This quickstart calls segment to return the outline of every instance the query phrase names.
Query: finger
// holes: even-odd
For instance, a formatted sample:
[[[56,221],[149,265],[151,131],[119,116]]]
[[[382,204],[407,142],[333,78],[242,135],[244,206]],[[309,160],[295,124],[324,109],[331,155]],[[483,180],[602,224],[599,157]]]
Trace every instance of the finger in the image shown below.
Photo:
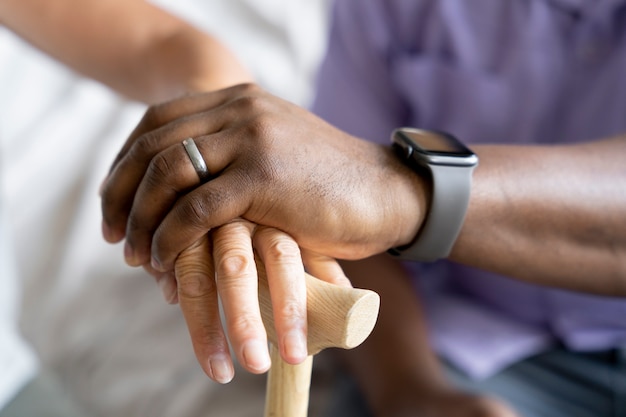
[[[336,259],[307,250],[302,250],[302,259],[308,273],[324,281],[337,285],[347,287],[352,287],[351,281],[349,279],[345,274],[339,263]]]
[[[150,262],[151,243],[154,232],[165,216],[179,197],[194,188],[200,186],[200,179],[193,166],[182,143],[178,143],[161,152],[152,159],[135,195],[133,204],[130,210],[126,226],[126,242],[124,252],[128,265],[137,266]],[[195,142],[207,165],[211,174],[218,174],[234,156],[235,149],[232,138],[220,133],[209,136],[196,137]],[[194,241],[208,229],[194,237]]]
[[[308,356],[307,349],[307,332],[306,293],[305,275],[299,248],[297,244],[289,235],[274,228],[258,227],[253,238],[254,246],[265,265],[271,297],[277,339],[281,356],[287,363],[294,364],[300,363]]]
[[[216,280],[220,297],[223,307],[230,341],[234,351],[243,367],[247,370],[254,373],[262,373],[269,369],[270,361],[267,343],[267,337],[261,317],[258,298],[258,278],[251,243],[253,225],[244,221],[235,221],[212,231],[214,260],[216,268]]]
[[[153,267],[158,270],[165,271],[171,270],[176,259],[180,252],[213,228],[229,222],[234,219],[242,216],[251,204],[251,199],[255,193],[249,191],[252,186],[249,177],[241,177],[225,171],[218,177],[198,188],[179,198],[157,227],[152,238],[151,254]]]
[[[146,112],[138,124],[132,132],[113,162],[109,172],[112,172],[115,167],[126,154],[132,145],[135,139],[148,132],[159,128],[176,120],[193,114],[206,112],[214,108],[219,107],[229,101],[243,94],[249,94],[259,89],[255,84],[242,84],[219,90],[210,92],[194,93],[175,99],[151,106]]]
[[[198,113],[161,127],[143,135],[133,142],[129,150],[115,167],[102,187],[101,193],[103,218],[103,233],[106,240],[113,243],[119,241],[124,237],[128,213],[132,206],[135,193],[153,158],[161,152],[171,147],[179,147],[185,138],[198,136],[209,132],[218,131],[223,127],[221,123],[224,119],[205,113]]]
[[[147,273],[148,272],[154,278],[158,285],[162,293],[164,300],[169,304],[178,304],[178,298],[177,283],[175,275],[173,272],[162,272],[158,271],[153,268],[148,264],[141,265]]]
[[[205,373],[212,379],[220,383],[226,383],[233,379],[234,371],[227,341],[223,331],[219,312],[217,288],[214,279],[214,269],[209,241],[205,236],[181,254],[176,264],[176,275],[178,283],[178,298],[191,338],[195,354]]]
[[[171,146],[179,145],[186,137],[195,137],[212,134],[221,130],[229,123],[238,122],[241,118],[242,111],[249,107],[252,100],[247,100],[247,95],[253,92],[256,87],[244,85],[222,91],[216,98],[210,101],[209,109],[190,114],[184,113],[177,113],[184,115],[145,133],[138,137],[128,141],[124,151],[120,154],[109,175],[101,187],[103,222],[102,229],[104,238],[111,243],[120,241],[125,235],[125,228],[129,211],[132,206],[135,193],[152,159],[158,154]],[[180,101],[174,101],[164,106],[163,113],[168,113],[168,109],[172,108],[171,112],[176,112],[175,108],[179,105]],[[189,111],[196,109],[191,102]],[[157,120],[161,116],[151,116]]]

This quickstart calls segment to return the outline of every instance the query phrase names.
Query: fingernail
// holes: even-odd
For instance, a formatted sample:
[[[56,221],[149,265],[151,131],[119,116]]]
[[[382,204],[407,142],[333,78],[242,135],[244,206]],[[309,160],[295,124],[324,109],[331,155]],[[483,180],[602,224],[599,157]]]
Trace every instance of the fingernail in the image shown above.
[[[169,276],[166,276],[161,278],[158,282],[160,288],[163,296],[165,300],[168,304],[174,304],[177,297],[177,284],[174,278]]]
[[[137,266],[136,264],[136,260],[135,253],[133,249],[128,242],[127,240],[124,245],[124,255],[126,263],[132,266]]]
[[[250,340],[243,346],[243,358],[246,365],[251,370],[261,373],[267,371],[270,366],[270,361],[267,344],[259,340]]]
[[[102,223],[102,234],[106,241],[111,242],[113,241],[112,236],[112,232],[110,228],[107,223],[103,220]]]
[[[109,242],[114,243],[119,241],[124,237],[123,233],[121,234],[114,232],[114,231],[103,219],[102,224],[102,228],[101,226],[103,236],[106,241]]]
[[[301,330],[292,330],[285,335],[283,339],[284,353],[286,357],[298,363],[302,362],[307,356],[307,345],[306,338],[304,334]]]
[[[162,266],[158,260],[156,258],[152,257],[151,260],[151,265],[154,269],[158,271],[162,271]]]
[[[234,375],[234,370],[230,361],[223,355],[219,354],[211,357],[209,361],[209,365],[211,370],[212,378],[216,381],[222,384],[228,383],[233,379]]]

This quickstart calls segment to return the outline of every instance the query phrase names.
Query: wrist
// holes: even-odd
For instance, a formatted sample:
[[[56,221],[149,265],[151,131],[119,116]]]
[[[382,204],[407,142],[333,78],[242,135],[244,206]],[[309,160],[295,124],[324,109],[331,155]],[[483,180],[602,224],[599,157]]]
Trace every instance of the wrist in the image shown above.
[[[432,196],[432,185],[426,172],[420,172],[412,169],[405,164],[391,147],[387,147],[390,163],[389,164],[390,168],[393,172],[393,198],[389,200],[394,202],[390,208],[396,211],[390,216],[395,222],[393,225],[396,231],[391,247],[400,247],[408,245],[414,240],[420,229],[424,221],[430,205]]]
[[[429,262],[448,257],[461,230],[469,202],[472,174],[478,162],[477,156],[452,135],[446,133],[412,128],[398,128],[392,134],[393,147],[408,166],[416,172],[419,177],[428,179],[431,185],[430,202],[418,234],[408,245],[393,248],[388,252],[403,259]]]

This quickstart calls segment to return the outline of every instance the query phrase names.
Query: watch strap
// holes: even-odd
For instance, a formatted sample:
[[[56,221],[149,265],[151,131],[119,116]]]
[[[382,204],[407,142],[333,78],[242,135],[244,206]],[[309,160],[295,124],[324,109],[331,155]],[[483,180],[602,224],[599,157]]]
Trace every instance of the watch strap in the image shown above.
[[[462,227],[468,207],[471,187],[472,174],[474,167],[462,167],[430,164],[426,166],[431,172],[433,192],[430,207],[422,226],[413,242],[407,246],[390,249],[390,253],[404,260],[425,261],[434,261],[448,256],[454,245]]]

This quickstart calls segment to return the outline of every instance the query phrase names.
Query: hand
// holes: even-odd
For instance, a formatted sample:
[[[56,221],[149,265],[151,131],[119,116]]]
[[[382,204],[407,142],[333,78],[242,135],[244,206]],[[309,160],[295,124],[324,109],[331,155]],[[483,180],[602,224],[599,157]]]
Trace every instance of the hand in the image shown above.
[[[132,265],[142,265],[152,260],[153,266],[160,271],[171,271],[178,254],[210,230],[235,218],[241,217],[257,224],[278,228],[293,237],[304,250],[337,258],[355,259],[362,258],[411,241],[423,219],[428,196],[424,182],[396,158],[391,149],[355,138],[332,127],[305,110],[275,97],[249,84],[209,93],[189,96],[150,108],[119,154],[102,189],[103,231],[106,239],[112,243],[126,237],[126,259]],[[212,180],[200,186],[197,176],[180,142],[187,137],[194,138],[213,176]]]
[[[316,271],[319,277],[339,285],[351,285],[338,264],[333,260],[316,255],[301,254],[297,245],[288,235],[275,229],[255,225],[243,220],[236,220],[212,231],[210,240],[206,235],[182,253],[176,263],[176,276],[173,294],[166,294],[166,300],[179,302],[189,330],[196,357],[208,376],[220,383],[227,383],[233,378],[234,372],[228,341],[239,361],[246,370],[255,373],[265,372],[270,366],[265,329],[260,315],[257,286],[258,280],[252,242],[261,260],[265,265],[272,302],[278,345],[282,358],[288,363],[295,364],[302,362],[307,356],[307,343],[306,289],[304,275],[303,259],[310,271]],[[222,303],[227,330],[228,340],[222,327],[218,305],[218,296]]]

